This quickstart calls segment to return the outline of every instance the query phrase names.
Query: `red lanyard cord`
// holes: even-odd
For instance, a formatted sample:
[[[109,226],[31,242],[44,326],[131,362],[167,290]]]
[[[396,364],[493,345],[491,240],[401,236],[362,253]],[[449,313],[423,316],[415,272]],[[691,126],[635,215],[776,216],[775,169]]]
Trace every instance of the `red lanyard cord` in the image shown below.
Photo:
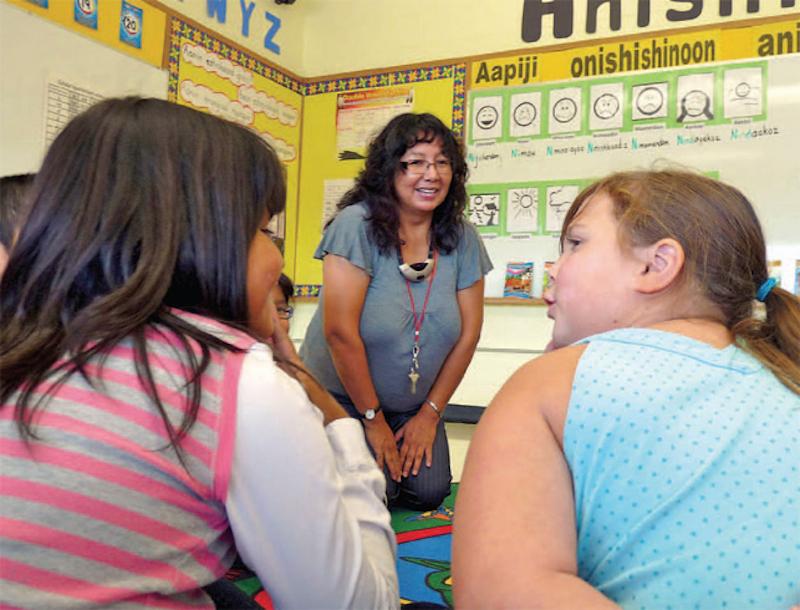
[[[419,335],[423,324],[428,304],[432,286],[438,267],[438,250],[434,250],[434,268],[429,279],[423,306],[420,316],[418,317],[416,310],[415,303],[409,281],[407,278],[406,282],[412,313],[414,320],[414,344],[418,343],[419,339]]]

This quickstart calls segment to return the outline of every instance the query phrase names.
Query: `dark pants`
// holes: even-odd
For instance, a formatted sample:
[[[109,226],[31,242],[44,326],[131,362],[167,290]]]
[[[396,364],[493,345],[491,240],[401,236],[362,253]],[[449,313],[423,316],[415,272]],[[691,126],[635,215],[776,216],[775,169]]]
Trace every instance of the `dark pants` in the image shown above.
[[[432,464],[429,469],[425,464],[424,459],[417,475],[410,474],[399,483],[390,478],[388,468],[384,467],[386,482],[388,507],[392,508],[398,505],[421,511],[437,509],[450,492],[451,474],[448,443],[443,419],[439,420],[432,450]],[[410,419],[419,412],[419,408],[428,408],[424,404],[412,411],[399,413],[388,411],[384,407],[382,412],[392,431],[396,432]],[[352,417],[357,417],[358,412],[349,397],[335,393],[334,396]],[[374,457],[373,448],[367,444]]]

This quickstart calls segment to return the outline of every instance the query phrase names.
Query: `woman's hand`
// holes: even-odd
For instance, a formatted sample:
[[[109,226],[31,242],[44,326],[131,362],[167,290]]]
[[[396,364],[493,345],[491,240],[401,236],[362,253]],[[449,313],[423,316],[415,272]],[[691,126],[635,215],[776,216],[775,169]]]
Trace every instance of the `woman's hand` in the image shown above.
[[[389,471],[390,478],[399,483],[401,479],[400,457],[397,449],[397,445],[393,434],[383,415],[379,413],[373,421],[364,421],[364,426],[366,437],[374,452],[378,467],[383,471],[384,463]]]
[[[408,477],[410,471],[415,477],[418,473],[424,457],[427,468],[432,466],[432,447],[434,442],[439,421],[439,416],[430,408],[423,404],[419,412],[410,419],[395,433],[395,442],[403,441],[399,455],[403,477]]]

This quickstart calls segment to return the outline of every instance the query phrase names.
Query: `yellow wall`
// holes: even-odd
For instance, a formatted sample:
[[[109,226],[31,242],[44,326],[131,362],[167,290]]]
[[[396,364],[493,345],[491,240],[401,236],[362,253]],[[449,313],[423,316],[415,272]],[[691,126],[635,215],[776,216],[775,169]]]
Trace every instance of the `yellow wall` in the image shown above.
[[[290,232],[298,225],[298,195],[301,127],[303,110],[303,97],[299,90],[300,85],[251,56],[217,40],[209,40],[203,36],[201,31],[178,19],[172,19],[169,60],[170,80],[170,99],[191,107],[236,121],[253,129],[273,145],[285,169],[287,186],[286,226]],[[285,255],[287,273],[294,269],[294,237],[288,234]],[[224,77],[233,65],[241,72],[239,77]],[[212,70],[209,65],[220,65],[222,69]]]
[[[294,269],[296,284],[322,284],[321,263],[312,257],[321,237],[324,179],[354,178],[363,166],[363,161],[339,161],[336,140],[336,114],[337,92],[307,95],[304,101],[304,109],[302,135],[302,152],[299,205],[301,213],[297,227],[297,263]],[[414,91],[414,112],[430,112],[435,114],[447,124],[452,126],[454,101],[454,77],[414,82],[410,84]]]
[[[602,63],[601,58],[614,54],[619,57],[619,49],[624,45],[626,52],[631,53],[634,48],[648,49],[652,46],[671,46],[676,45],[702,49],[702,53],[679,66],[687,66],[700,63],[729,61],[781,54],[788,52],[777,48],[772,49],[765,41],[765,36],[773,41],[781,36],[800,41],[800,26],[797,18],[772,20],[766,24],[737,26],[734,22],[730,27],[720,28],[710,27],[675,33],[662,33],[652,36],[623,37],[598,43],[586,42],[563,49],[559,48],[541,52],[530,52],[486,57],[470,62],[468,89],[480,89],[524,85],[541,82],[605,76],[628,71],[668,68],[643,64],[625,69],[618,64]],[[589,74],[580,74],[581,61],[595,59],[596,72]],[[576,74],[575,62],[579,62]]]
[[[164,7],[177,14],[192,20],[212,32],[234,43],[257,56],[296,74],[302,73],[304,67],[302,58],[304,31],[305,27],[301,12],[297,9],[303,5],[302,0],[296,5],[279,5],[271,0],[182,0],[144,0]],[[275,44],[280,48],[278,53],[265,45],[265,39],[274,25],[273,21],[264,15],[268,12],[280,20],[280,25],[270,38],[270,42]],[[208,5],[224,6],[224,23],[218,10],[209,15]]]
[[[586,2],[574,0],[573,34],[566,40],[553,38],[551,17],[544,17],[542,38],[534,44],[523,43],[521,33],[524,0],[405,0],[359,0],[299,1],[293,5],[276,5],[273,0],[244,0],[244,6],[253,6],[248,32],[243,32],[244,19],[241,0],[213,0],[216,6],[225,5],[225,21],[208,13],[208,0],[132,0],[144,10],[145,28],[141,52],[118,41],[118,23],[121,0],[102,0],[100,27],[95,31],[73,23],[71,0],[50,0],[50,9],[41,9],[26,0],[5,0],[154,65],[162,65],[166,12],[183,15],[211,33],[217,49],[232,49],[239,59],[263,64],[276,77],[258,79],[258,89],[300,111],[300,120],[292,127],[262,116],[252,125],[295,148],[299,156],[285,159],[288,186],[286,270],[299,285],[321,283],[321,265],[311,257],[321,235],[324,180],[356,177],[362,162],[338,160],[336,142],[336,94],[407,83],[414,89],[414,111],[431,111],[460,129],[463,124],[464,80],[458,86],[452,78],[414,76],[415,71],[379,72],[384,67],[493,54],[487,63],[501,66],[521,56],[542,52],[537,80],[569,79],[569,61],[577,53],[597,52],[599,38],[657,37],[654,32],[672,28],[675,40],[721,35],[726,59],[751,56],[759,33],[787,29],[800,14],[800,10],[781,8],[779,0],[762,0],[757,13],[747,14],[745,2],[734,2],[732,16],[718,16],[718,3],[708,2],[696,18],[680,22],[666,20],[666,9],[686,11],[689,3],[651,0],[650,24],[639,28],[633,2],[619,1],[628,10],[622,14],[622,29],[613,33],[608,26],[608,3],[599,11],[597,32],[586,33]],[[186,67],[171,85],[170,98],[180,100],[176,82],[183,78],[202,81],[234,100],[236,88],[203,74],[199,68]],[[280,17],[281,25],[273,40],[282,48],[278,54],[265,49],[264,39],[271,24],[264,12]],[[752,19],[785,16],[781,22],[737,28],[714,29]],[[467,61],[467,86],[497,86],[497,83],[476,83],[476,75],[481,60]],[[371,70],[371,72],[329,80],[309,76]],[[249,55],[227,45],[229,39],[247,51]]]

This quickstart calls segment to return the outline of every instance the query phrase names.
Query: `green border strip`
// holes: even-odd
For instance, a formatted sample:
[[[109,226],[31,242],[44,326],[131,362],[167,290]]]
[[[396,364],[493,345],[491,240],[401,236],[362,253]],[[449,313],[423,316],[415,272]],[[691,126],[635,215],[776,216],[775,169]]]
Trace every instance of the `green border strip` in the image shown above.
[[[742,120],[758,122],[767,120],[768,61],[764,60],[733,62],[674,70],[632,74],[625,76],[584,79],[579,82],[562,81],[545,85],[529,85],[469,91],[468,99],[470,123],[466,126],[470,145],[480,141],[508,142],[544,140],[567,136],[589,136],[593,134],[613,132],[626,133],[634,131],[635,127],[661,123],[667,128],[680,129],[690,124],[701,124],[707,126],[726,125]],[[724,81],[726,71],[743,68],[760,68],[762,72],[762,113],[753,116],[725,118]],[[714,75],[713,119],[705,121],[678,122],[677,90],[679,77],[710,73]],[[622,127],[615,129],[591,130],[588,125],[592,87],[613,83],[623,83],[623,103],[625,112]],[[581,128],[575,132],[550,134],[549,115],[551,93],[566,88],[577,88],[581,90],[582,104]],[[540,112],[540,130],[538,135],[511,137],[510,131],[511,97],[517,93],[537,92],[541,94]],[[632,120],[632,105],[633,87],[652,83],[668,83],[667,116],[649,119]],[[475,139],[473,133],[474,106],[482,98],[499,96],[502,100],[502,136],[495,139]]]

